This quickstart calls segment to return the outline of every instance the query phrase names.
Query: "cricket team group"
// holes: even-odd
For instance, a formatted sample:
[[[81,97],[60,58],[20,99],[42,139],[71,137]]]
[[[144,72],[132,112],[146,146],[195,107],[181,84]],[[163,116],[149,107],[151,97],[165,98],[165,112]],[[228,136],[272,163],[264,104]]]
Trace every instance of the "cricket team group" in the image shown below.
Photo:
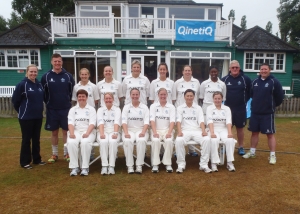
[[[221,142],[225,145],[227,168],[231,173],[236,170],[233,163],[236,140],[233,138],[232,127],[236,127],[238,147],[238,154],[247,159],[256,157],[256,149],[259,137],[259,133],[266,134],[270,151],[269,164],[276,164],[275,147],[276,147],[274,118],[275,108],[282,103],[284,96],[280,82],[270,74],[271,70],[270,66],[266,63],[261,64],[259,75],[252,81],[242,71],[237,60],[230,61],[229,74],[219,80],[219,69],[214,66],[209,66],[209,78],[201,83],[192,76],[192,67],[188,65],[183,66],[181,79],[174,81],[168,78],[168,67],[166,63],[159,63],[157,70],[160,76],[150,83],[147,77],[141,74],[142,65],[138,60],[134,60],[131,65],[131,74],[125,77],[122,83],[114,79],[114,72],[112,66],[106,65],[103,72],[104,78],[95,85],[89,80],[90,74],[88,69],[82,68],[79,73],[80,80],[76,85],[71,74],[64,69],[62,57],[58,54],[53,54],[51,60],[52,68],[42,76],[41,80],[37,81],[38,69],[36,65],[28,65],[26,72],[26,77],[16,86],[12,99],[14,107],[17,112],[22,135],[22,139],[20,155],[20,166],[26,169],[32,169],[32,164],[41,165],[47,164],[42,159],[40,153],[40,136],[43,117],[44,102],[46,106],[46,118],[45,129],[51,132],[52,154],[47,163],[55,163],[58,159],[58,151],[59,131],[61,127],[64,146],[64,159],[69,162],[70,176],[82,175],[88,176],[90,160],[93,155],[93,145],[96,140],[100,146],[100,155],[102,164],[101,175],[115,174],[115,164],[119,145],[122,141],[128,174],[141,173],[148,144],[151,148],[151,164],[153,173],[159,172],[162,163],[167,173],[173,172],[172,163],[173,153],[176,158],[177,167],[176,172],[181,174],[186,168],[186,152],[185,148],[188,144],[188,154],[194,157],[198,156],[194,146],[189,144],[200,145],[201,151],[199,169],[206,173],[217,172],[220,161],[218,149]],[[251,115],[247,130],[252,132],[249,152],[245,153],[244,148],[244,128],[246,124],[246,104],[251,97]],[[134,160],[134,146],[136,146],[136,160]],[[124,103],[122,111],[119,107]]]

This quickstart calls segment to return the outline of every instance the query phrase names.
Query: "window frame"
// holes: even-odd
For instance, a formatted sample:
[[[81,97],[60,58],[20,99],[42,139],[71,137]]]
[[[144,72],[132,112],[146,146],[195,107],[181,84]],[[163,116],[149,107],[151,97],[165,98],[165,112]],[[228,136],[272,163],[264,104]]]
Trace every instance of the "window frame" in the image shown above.
[[[26,69],[27,67],[29,65],[36,61],[38,62],[38,66],[37,64],[38,69],[41,69],[41,58],[40,49],[34,48],[20,48],[16,49],[10,48],[11,49],[0,48],[0,51],[4,51],[4,66],[1,66],[1,63],[0,65],[0,69],[14,70],[17,69]],[[9,62],[8,57],[17,57],[16,62],[17,60],[17,66],[11,67],[9,66]],[[27,64],[24,68],[24,66],[20,66],[20,59],[28,59],[28,65]],[[32,57],[36,57],[36,55],[31,55],[31,51],[33,51],[38,54],[37,55],[38,59],[36,60],[32,60]],[[25,51],[28,53],[20,53],[20,51]],[[15,51],[15,53],[11,53],[9,52]],[[3,57],[2,55],[1,57]]]
[[[271,68],[271,72],[276,73],[286,73],[285,69],[286,63],[286,53],[282,52],[272,52],[252,51],[245,51],[244,54],[244,63],[243,67],[245,72],[255,72],[255,73],[259,72],[259,64],[257,68],[256,65],[256,61],[263,60],[263,62],[265,62],[269,60],[273,60],[274,64],[272,64],[273,68],[272,70]],[[282,66],[282,69],[277,69],[278,66]],[[271,54],[275,55],[272,57],[266,55],[271,55]],[[278,56],[283,56],[283,58],[278,58]],[[252,58],[250,58],[251,56],[249,58],[249,55],[252,55]],[[248,67],[251,65],[251,68]],[[260,55],[262,56],[257,56]],[[248,61],[250,60],[251,62]]]

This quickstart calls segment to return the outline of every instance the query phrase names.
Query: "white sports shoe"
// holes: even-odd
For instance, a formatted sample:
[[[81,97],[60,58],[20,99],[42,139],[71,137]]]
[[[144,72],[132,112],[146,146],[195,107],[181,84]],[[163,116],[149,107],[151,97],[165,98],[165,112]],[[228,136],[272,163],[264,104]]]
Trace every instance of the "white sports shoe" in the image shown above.
[[[80,175],[83,176],[87,176],[88,174],[88,169],[87,168],[83,168]]]
[[[234,163],[227,163],[227,169],[231,172],[235,172],[235,168],[233,164]]]
[[[269,164],[273,164],[272,165],[276,164],[276,156],[275,155],[271,155],[269,158]]]
[[[166,168],[166,172],[171,173],[173,172],[173,170],[171,166],[172,165],[167,165]]]
[[[108,174],[107,169],[109,167],[103,166],[101,171],[101,175],[107,175]]]
[[[70,176],[77,176],[77,174],[79,171],[79,169],[77,168],[73,168],[70,174]]]
[[[142,166],[140,165],[138,166],[136,166],[136,168],[135,172],[139,174],[142,174]]]
[[[218,172],[217,164],[212,163],[211,166],[212,173],[213,172]]]
[[[154,173],[158,173],[159,171],[159,167],[156,165],[154,165],[152,169],[153,174]]]
[[[115,172],[114,167],[109,167],[108,174],[115,174]]]
[[[202,167],[200,166],[199,168],[200,170],[205,172],[206,173],[210,173],[213,171],[208,167]]]
[[[128,169],[128,174],[133,174],[134,172],[133,166],[129,166]]]
[[[176,173],[180,173],[178,174],[183,173],[184,169],[182,167],[178,167],[178,170],[177,168]]]

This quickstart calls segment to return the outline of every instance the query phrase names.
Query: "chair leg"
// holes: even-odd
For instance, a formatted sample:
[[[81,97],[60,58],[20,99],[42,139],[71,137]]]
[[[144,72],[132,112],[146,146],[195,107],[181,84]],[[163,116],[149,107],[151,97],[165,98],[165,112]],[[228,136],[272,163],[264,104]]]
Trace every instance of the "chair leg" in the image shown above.
[[[225,153],[226,151],[225,144],[221,143],[219,147],[219,153],[220,161],[220,165],[224,165],[225,159]]]

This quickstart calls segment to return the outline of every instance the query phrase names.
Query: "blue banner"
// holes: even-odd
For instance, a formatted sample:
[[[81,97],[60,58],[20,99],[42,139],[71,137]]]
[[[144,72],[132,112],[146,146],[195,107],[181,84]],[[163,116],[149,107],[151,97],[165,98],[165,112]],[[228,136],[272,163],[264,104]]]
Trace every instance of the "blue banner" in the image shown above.
[[[176,20],[176,41],[214,41],[215,39],[215,22],[211,21],[192,21]]]

